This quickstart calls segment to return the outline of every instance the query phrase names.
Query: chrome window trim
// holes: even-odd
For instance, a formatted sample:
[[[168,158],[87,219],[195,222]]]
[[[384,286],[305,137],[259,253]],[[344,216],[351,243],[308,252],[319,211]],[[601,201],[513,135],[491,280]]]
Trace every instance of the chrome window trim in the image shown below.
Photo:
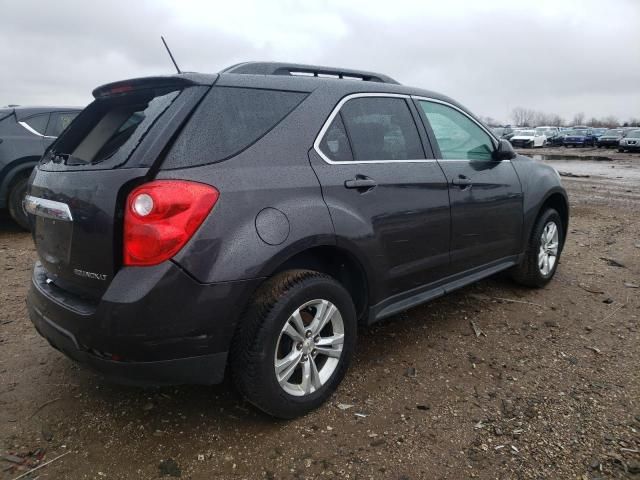
[[[56,220],[73,222],[73,218],[68,205],[64,203],[52,200],[27,195],[23,201],[23,207],[30,214]]]
[[[320,143],[326,132],[344,104],[350,100],[355,98],[372,97],[395,98],[401,98],[406,100],[410,100],[411,96],[407,94],[383,93],[354,93],[346,96],[341,99],[331,112],[329,116],[324,123],[314,142],[313,147],[316,152],[326,163],[334,165],[363,164],[376,164],[399,163],[432,163],[437,161],[434,159],[414,159],[392,160],[369,160],[337,161],[332,160],[323,153],[320,147]]]
[[[24,128],[30,132],[31,133],[43,138],[49,138],[53,139],[58,138],[53,136],[48,136],[40,133],[34,129],[27,123],[24,121],[19,121],[18,123]]]

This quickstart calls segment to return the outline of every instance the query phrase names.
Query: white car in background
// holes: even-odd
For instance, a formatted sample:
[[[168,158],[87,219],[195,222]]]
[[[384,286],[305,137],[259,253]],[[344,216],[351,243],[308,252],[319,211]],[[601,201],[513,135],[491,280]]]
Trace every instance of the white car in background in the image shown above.
[[[550,140],[560,134],[560,127],[554,126],[539,126],[535,128],[535,132],[541,133],[545,135],[547,139],[547,142],[550,142]]]
[[[535,129],[525,129],[516,131],[515,135],[510,139],[511,144],[515,147],[523,148],[527,148],[544,147],[547,143],[547,137],[542,131],[538,131]]]

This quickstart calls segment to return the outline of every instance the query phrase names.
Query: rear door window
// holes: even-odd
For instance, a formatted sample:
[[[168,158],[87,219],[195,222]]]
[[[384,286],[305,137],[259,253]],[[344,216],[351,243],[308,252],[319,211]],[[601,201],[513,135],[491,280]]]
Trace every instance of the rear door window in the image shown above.
[[[307,94],[299,92],[232,87],[213,87],[196,111],[172,147],[171,153],[164,164],[164,168],[179,168],[219,162],[236,155],[256,142],[272,129],[300,104]]]
[[[52,137],[58,137],[70,124],[73,120],[78,114],[78,112],[53,112],[50,117],[49,123],[48,123],[45,135]]]
[[[401,160],[425,159],[425,157],[417,128],[410,110],[404,98],[384,97],[363,97],[351,99],[343,105],[340,112],[351,146],[354,161]]]

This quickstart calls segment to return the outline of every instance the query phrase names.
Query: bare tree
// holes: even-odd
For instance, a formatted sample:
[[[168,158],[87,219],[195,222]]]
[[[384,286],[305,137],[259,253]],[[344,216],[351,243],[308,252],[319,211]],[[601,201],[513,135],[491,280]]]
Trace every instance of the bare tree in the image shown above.
[[[491,127],[500,126],[501,122],[489,116],[480,116],[480,120],[487,125]]]
[[[511,116],[516,126],[532,126],[534,122],[534,118],[537,113],[533,110],[522,107],[517,107],[513,109]]]
[[[572,121],[572,125],[581,125],[584,123],[585,117],[584,113],[582,112],[575,114]]]

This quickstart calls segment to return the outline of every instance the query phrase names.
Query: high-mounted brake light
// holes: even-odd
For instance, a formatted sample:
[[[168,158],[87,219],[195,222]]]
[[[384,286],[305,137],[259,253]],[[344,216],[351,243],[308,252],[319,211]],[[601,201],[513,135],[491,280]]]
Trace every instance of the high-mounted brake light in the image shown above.
[[[130,92],[134,90],[134,88],[130,85],[118,85],[120,86],[116,86],[109,89],[107,94],[113,95],[118,94]]]
[[[157,180],[140,186],[133,190],[127,198],[124,220],[124,236],[123,261],[125,265],[149,266],[158,264],[174,256],[190,239],[212,209],[219,197],[219,191],[211,186],[196,182],[177,180]]]

